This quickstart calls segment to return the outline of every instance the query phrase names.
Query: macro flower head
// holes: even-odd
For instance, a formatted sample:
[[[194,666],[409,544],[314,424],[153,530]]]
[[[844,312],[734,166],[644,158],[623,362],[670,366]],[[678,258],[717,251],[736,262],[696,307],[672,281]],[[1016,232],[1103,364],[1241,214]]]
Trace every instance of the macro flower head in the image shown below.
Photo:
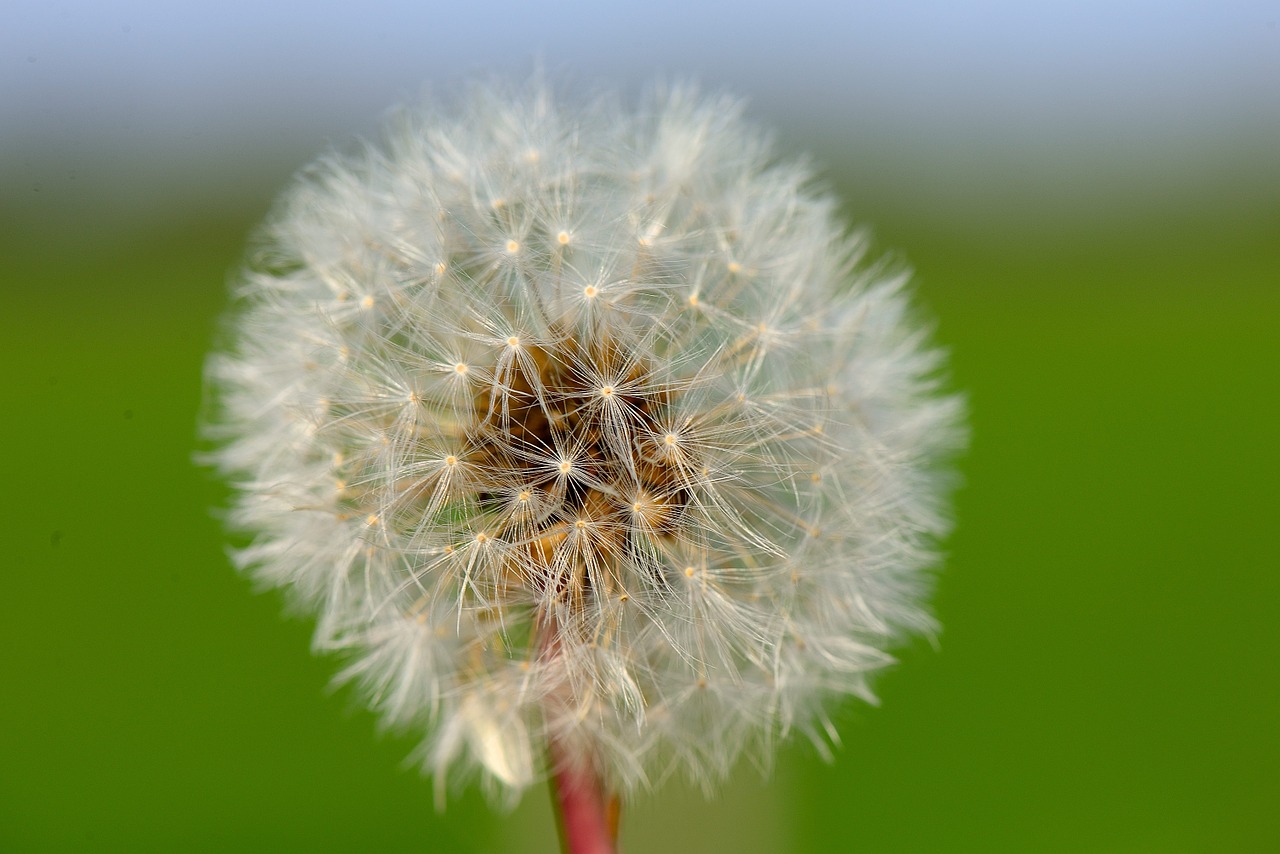
[[[937,537],[947,529],[945,458],[959,443],[961,402],[940,390],[941,359],[907,305],[905,275],[863,261],[865,238],[847,232],[804,165],[777,158],[767,137],[743,120],[738,102],[668,87],[628,110],[617,99],[563,100],[541,81],[522,87],[477,86],[456,107],[426,105],[397,113],[379,143],[320,160],[301,175],[266,225],[261,248],[239,280],[227,347],[209,360],[215,464],[236,483],[232,525],[253,535],[238,562],[317,618],[315,647],[344,656],[341,680],[355,682],[389,726],[423,733],[422,762],[438,783],[479,772],[493,792],[511,797],[561,764],[584,768],[625,794],[677,773],[711,788],[745,752],[766,765],[780,739],[798,731],[822,745],[835,736],[824,711],[850,694],[872,701],[868,680],[903,638],[935,628],[924,601]]]

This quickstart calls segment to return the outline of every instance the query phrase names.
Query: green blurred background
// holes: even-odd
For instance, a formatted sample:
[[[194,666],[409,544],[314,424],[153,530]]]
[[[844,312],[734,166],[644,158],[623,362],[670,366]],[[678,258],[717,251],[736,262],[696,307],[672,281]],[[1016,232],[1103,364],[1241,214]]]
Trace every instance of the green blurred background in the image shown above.
[[[813,151],[852,221],[873,225],[876,245],[915,268],[919,301],[951,355],[954,385],[969,395],[973,438],[935,603],[944,630],[937,649],[918,643],[879,682],[881,708],[849,704],[838,715],[845,746],[828,766],[805,744],[790,744],[768,782],[746,768],[715,801],[673,786],[624,813],[624,850],[629,851],[1280,851],[1280,429],[1280,160],[1275,125],[1244,120],[1206,135],[1023,139],[973,120],[967,137],[912,135],[891,123],[850,134],[848,118],[798,117],[768,99],[752,115],[783,127],[782,149]],[[60,155],[7,136],[9,180],[0,196],[0,362],[4,386],[4,564],[0,614],[0,851],[555,851],[554,830],[545,793],[533,790],[511,816],[493,813],[476,793],[452,796],[444,815],[433,810],[431,784],[403,763],[414,741],[376,735],[376,723],[348,693],[327,688],[335,663],[309,655],[309,621],[281,616],[281,597],[257,592],[231,568],[214,509],[226,501],[225,488],[192,464],[203,367],[245,239],[291,171],[324,146],[322,135],[224,153],[239,181],[165,186],[164,170],[125,148],[93,161],[94,141],[79,136],[79,163],[113,164],[151,183],[73,185],[76,169],[46,168],[61,184],[28,180],[32,161],[58,164]]]

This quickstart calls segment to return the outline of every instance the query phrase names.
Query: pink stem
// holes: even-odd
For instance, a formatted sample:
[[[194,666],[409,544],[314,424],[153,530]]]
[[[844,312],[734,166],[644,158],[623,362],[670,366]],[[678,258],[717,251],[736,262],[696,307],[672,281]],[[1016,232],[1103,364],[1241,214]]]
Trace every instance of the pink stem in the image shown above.
[[[599,778],[588,766],[567,763],[554,743],[551,749],[554,772],[552,780],[553,797],[557,808],[562,845],[565,854],[615,854],[619,806],[618,799],[608,797]]]

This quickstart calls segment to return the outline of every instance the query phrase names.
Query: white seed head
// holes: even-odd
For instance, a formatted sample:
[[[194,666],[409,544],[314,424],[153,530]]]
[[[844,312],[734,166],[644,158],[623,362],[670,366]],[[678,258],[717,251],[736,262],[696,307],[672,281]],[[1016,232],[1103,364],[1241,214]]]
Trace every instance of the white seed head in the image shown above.
[[[216,464],[240,486],[232,523],[257,536],[238,561],[318,615],[316,646],[349,657],[340,679],[356,681],[389,725],[424,730],[424,765],[437,776],[477,769],[496,792],[512,796],[543,773],[550,740],[626,793],[680,771],[710,787],[748,750],[766,762],[778,739],[796,729],[821,742],[830,728],[823,709],[848,694],[870,698],[868,675],[889,662],[888,646],[934,625],[922,601],[935,540],[946,529],[944,458],[959,444],[960,401],[939,391],[940,358],[909,314],[903,278],[859,266],[863,243],[847,235],[802,166],[774,160],[764,136],[743,122],[737,103],[670,89],[631,113],[604,99],[572,110],[537,83],[517,92],[479,87],[461,108],[405,111],[379,146],[321,160],[288,192],[266,230],[266,252],[242,277],[231,346],[210,360]]]

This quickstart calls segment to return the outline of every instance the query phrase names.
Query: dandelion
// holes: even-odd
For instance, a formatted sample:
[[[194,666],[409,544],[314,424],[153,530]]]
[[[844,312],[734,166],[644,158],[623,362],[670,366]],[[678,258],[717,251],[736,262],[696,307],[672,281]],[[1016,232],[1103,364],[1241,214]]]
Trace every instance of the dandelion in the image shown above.
[[[357,683],[389,726],[425,732],[420,758],[438,786],[474,775],[507,802],[540,777],[554,780],[571,849],[612,835],[609,802],[680,774],[710,790],[745,752],[765,767],[779,740],[797,731],[823,746],[836,736],[823,710],[849,694],[873,701],[867,679],[891,661],[887,648],[935,626],[923,603],[935,539],[947,528],[941,463],[958,442],[961,403],[939,390],[940,356],[908,312],[904,277],[862,262],[865,240],[846,234],[804,166],[775,159],[766,137],[743,122],[739,104],[675,87],[630,112],[605,98],[571,110],[539,82],[520,90],[476,87],[463,108],[407,110],[392,122],[381,145],[323,159],[303,174],[269,221],[263,250],[241,278],[230,347],[209,361],[216,463],[239,488],[231,523],[255,537],[237,561],[317,616],[315,648],[346,657],[339,680]]]

